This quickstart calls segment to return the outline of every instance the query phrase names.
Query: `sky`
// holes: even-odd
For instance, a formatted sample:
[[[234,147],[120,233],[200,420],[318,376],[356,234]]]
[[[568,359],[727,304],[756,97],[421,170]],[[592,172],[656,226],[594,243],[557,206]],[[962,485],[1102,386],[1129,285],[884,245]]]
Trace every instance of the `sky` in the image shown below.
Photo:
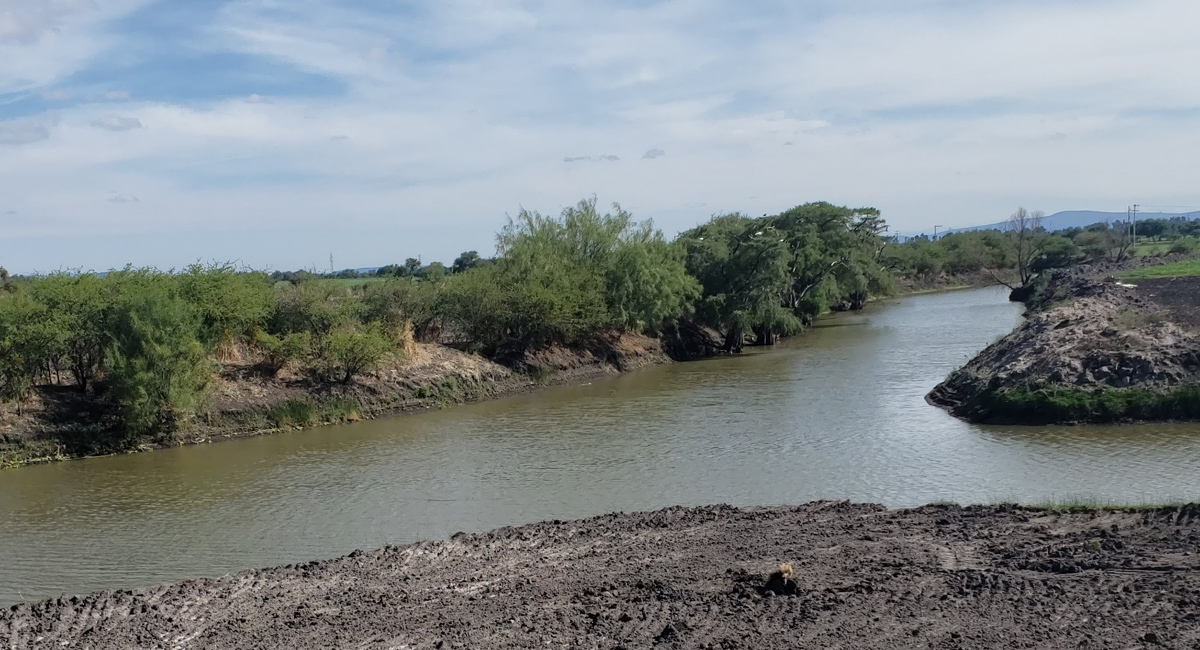
[[[768,215],[811,200],[877,208],[901,235],[1000,221],[1019,206],[1051,212],[1069,209],[1175,211],[1199,209],[1200,63],[1200,4],[1192,0],[642,0],[0,0],[0,264],[17,273],[138,266],[178,267],[197,261],[233,262],[267,270],[374,267],[411,257],[449,262],[464,249],[493,253],[495,232],[521,208],[552,214],[593,194],[603,206],[615,202],[673,235],[722,212]]]

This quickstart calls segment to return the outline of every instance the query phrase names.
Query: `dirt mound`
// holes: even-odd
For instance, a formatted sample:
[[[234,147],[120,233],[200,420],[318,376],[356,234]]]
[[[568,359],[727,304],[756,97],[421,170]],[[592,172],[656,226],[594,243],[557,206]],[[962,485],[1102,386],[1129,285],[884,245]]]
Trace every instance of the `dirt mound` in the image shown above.
[[[978,421],[1020,421],[1035,413],[1016,413],[1002,409],[1004,391],[1036,391],[1048,392],[1083,391],[1130,389],[1164,395],[1183,387],[1200,384],[1200,336],[1186,323],[1177,322],[1172,312],[1148,297],[1144,289],[1110,278],[1098,279],[1079,272],[1055,272],[1046,277],[1028,301],[1030,309],[1026,319],[1016,330],[990,346],[936,387],[928,399],[962,417]],[[1047,414],[1047,421],[1063,421],[1058,415]],[[1074,411],[1067,421],[1078,418]]]
[[[1200,642],[1200,522],[1197,507],[1131,512],[1054,513],[1015,507],[932,506],[892,512],[878,506],[823,502],[797,507],[738,509],[721,506],[605,516],[573,522],[551,522],[353,554],[336,560],[306,563],[135,591],[108,592],[17,606],[0,614],[0,641],[8,647],[167,648],[687,648],[853,648],[1140,647],[1193,648]],[[765,589],[769,574],[790,563],[795,589]]]
[[[1176,277],[1144,280],[1137,281],[1139,293],[1155,304],[1167,310],[1175,322],[1200,330],[1200,277]]]

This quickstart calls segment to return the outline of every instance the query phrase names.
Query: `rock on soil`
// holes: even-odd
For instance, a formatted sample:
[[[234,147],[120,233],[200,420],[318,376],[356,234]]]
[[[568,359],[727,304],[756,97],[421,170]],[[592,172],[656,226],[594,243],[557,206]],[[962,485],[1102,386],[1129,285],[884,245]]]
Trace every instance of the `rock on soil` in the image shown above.
[[[675,508],[644,514],[614,514],[573,522],[551,522],[353,554],[345,557],[134,591],[108,592],[17,606],[0,613],[0,642],[4,647],[141,648],[678,648],[1197,648],[1200,637],[1200,506],[1131,512],[1101,511],[1063,514],[1011,506],[933,506],[893,512],[879,506],[820,502],[797,507],[735,509],[731,507]],[[768,576],[786,563],[793,568],[794,594],[781,596],[765,588]]]

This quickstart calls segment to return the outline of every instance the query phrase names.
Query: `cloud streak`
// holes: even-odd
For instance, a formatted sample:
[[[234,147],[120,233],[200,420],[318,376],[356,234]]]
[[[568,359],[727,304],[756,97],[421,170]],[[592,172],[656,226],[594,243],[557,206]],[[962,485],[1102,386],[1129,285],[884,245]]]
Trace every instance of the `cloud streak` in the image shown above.
[[[96,119],[92,122],[92,126],[111,131],[119,132],[143,128],[143,124],[137,118],[129,117],[124,117],[114,114],[109,114]]]

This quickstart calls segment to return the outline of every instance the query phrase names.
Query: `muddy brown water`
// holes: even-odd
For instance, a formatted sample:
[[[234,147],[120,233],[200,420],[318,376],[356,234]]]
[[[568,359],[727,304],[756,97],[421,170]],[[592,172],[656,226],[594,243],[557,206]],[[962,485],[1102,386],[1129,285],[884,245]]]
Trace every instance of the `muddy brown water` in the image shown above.
[[[872,305],[863,313],[832,315],[808,333],[769,351],[754,351],[738,357],[659,367],[598,381],[419,415],[193,447],[0,471],[0,604],[75,593],[137,586],[338,555],[354,550],[547,519],[561,519],[682,504],[784,504],[831,498],[907,506],[937,501],[968,503],[1015,501],[1163,502],[1200,499],[1200,424],[1112,427],[988,427],[964,423],[925,403],[922,397],[948,373],[1017,324],[1021,311],[997,288],[908,297]]]

